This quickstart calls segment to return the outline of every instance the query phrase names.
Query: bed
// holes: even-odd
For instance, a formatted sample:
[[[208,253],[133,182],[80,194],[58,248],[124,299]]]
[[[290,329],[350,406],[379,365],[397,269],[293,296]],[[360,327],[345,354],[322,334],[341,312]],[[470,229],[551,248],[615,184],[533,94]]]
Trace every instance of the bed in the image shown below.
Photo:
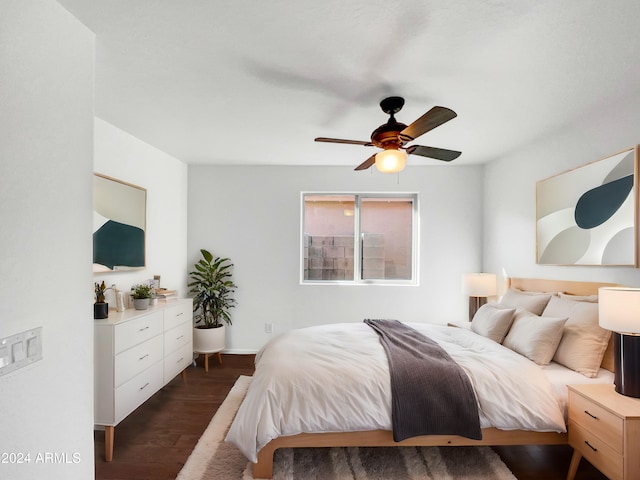
[[[613,352],[609,336],[599,338],[602,351],[595,369],[584,371],[581,357],[568,349],[572,338],[567,318],[544,318],[542,310],[535,315],[527,311],[517,325],[520,329],[534,318],[545,324],[557,321],[561,332],[554,349],[553,361],[539,360],[518,343],[514,320],[500,340],[484,338],[494,334],[479,335],[468,328],[423,324],[409,324],[443,345],[449,354],[467,371],[482,407],[480,411],[482,438],[478,440],[458,435],[422,435],[395,442],[390,426],[390,408],[389,375],[386,356],[376,336],[371,337],[363,324],[345,324],[341,327],[323,326],[302,329],[275,341],[257,355],[254,379],[225,440],[236,445],[254,465],[252,474],[257,478],[272,478],[273,453],[280,448],[369,446],[436,446],[566,444],[566,385],[572,383],[613,383]],[[542,297],[532,293],[551,292],[556,310],[558,305],[576,305],[594,311],[593,297],[600,286],[613,286],[604,283],[512,278],[508,280],[508,291],[527,301],[538,302]],[[313,343],[321,345],[318,353],[301,345],[305,335]],[[569,368],[556,362],[561,339],[565,344],[562,349],[569,357],[559,357]],[[489,305],[486,310],[499,307],[501,315],[513,305]],[[348,370],[358,367],[357,379],[348,376]],[[520,374],[509,380],[506,375],[510,370]],[[482,325],[474,316],[474,327],[477,331]],[[495,390],[497,399],[489,398],[488,390]],[[492,363],[498,359],[500,366],[488,364],[490,357]],[[277,383],[271,377],[280,377],[285,381]],[[530,382],[521,382],[521,378],[528,378]]]

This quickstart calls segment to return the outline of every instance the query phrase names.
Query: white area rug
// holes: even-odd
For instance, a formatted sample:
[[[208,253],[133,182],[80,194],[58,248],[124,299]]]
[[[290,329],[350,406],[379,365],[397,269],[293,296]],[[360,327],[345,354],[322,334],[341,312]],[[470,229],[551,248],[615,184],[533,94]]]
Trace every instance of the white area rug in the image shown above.
[[[285,449],[276,451],[274,466],[274,480],[414,480],[422,479],[445,480],[478,480],[482,479],[501,480],[517,480],[498,456],[488,447],[406,447],[382,448],[341,448]],[[251,463],[233,446],[224,442],[225,436],[251,381],[251,377],[241,376],[236,383],[216,413],[178,476],[176,480],[253,480]]]

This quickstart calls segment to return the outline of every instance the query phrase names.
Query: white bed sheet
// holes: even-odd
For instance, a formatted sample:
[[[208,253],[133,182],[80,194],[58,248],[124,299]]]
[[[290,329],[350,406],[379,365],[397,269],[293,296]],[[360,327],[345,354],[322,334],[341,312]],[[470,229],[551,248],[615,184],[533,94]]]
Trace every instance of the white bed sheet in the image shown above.
[[[250,461],[257,462],[257,452],[273,438],[307,432],[363,431],[380,429],[391,430],[391,401],[388,360],[376,333],[363,322],[319,326],[293,330],[275,338],[262,348],[256,358],[256,370],[251,385],[225,440],[236,445]],[[431,324],[411,323],[409,325],[438,342],[467,373],[479,400],[481,428],[494,427],[505,429],[566,432],[563,407],[543,369],[526,358],[486,338],[467,330]]]
[[[566,385],[604,383],[609,384],[613,384],[614,380],[614,373],[600,367],[597,375],[592,378],[583,375],[555,362],[549,364],[541,368],[547,377],[552,387],[553,392],[559,403],[563,411],[566,424],[568,413],[568,389]]]

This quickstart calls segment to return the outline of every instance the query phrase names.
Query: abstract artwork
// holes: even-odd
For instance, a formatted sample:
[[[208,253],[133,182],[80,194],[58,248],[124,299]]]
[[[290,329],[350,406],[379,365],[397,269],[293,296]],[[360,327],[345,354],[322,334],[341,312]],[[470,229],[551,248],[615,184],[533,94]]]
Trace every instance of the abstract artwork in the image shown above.
[[[593,265],[638,266],[637,217],[637,204],[638,146],[631,148],[597,161],[537,182],[536,201],[537,263],[548,265]]]
[[[100,272],[144,268],[145,264],[146,193],[146,189],[99,174],[94,174],[93,197],[93,272]]]

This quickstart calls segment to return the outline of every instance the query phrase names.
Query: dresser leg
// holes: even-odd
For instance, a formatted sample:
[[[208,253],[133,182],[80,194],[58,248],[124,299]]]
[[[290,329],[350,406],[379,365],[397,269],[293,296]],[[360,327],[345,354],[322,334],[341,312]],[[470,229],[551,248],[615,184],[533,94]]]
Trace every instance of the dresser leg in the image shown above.
[[[107,462],[111,462],[113,458],[114,440],[114,426],[105,426],[105,459]]]
[[[569,468],[567,476],[567,480],[573,480],[576,474],[580,461],[582,457],[581,453],[577,450],[574,449]]]
[[[187,383],[187,371],[185,368],[181,373],[181,378],[182,376],[183,383]]]

